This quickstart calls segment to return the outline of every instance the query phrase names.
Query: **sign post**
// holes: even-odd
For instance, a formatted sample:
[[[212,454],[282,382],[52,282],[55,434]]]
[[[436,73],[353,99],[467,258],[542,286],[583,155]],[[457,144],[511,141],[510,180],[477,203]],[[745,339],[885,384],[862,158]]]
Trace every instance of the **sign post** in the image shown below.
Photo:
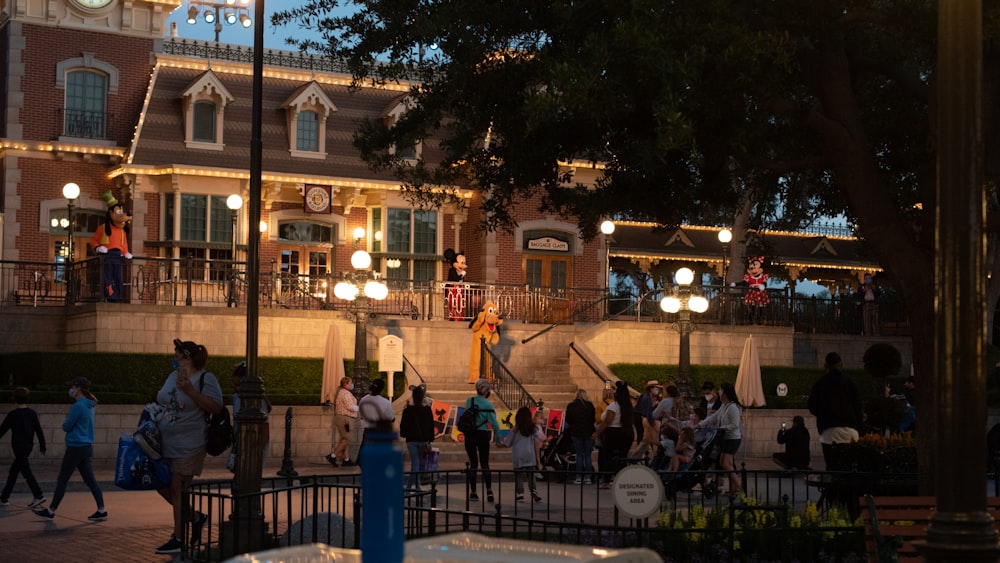
[[[394,373],[403,371],[403,340],[397,336],[392,335],[388,335],[379,339],[379,353],[378,360],[379,370],[387,373],[387,379],[388,397],[391,402],[393,398]]]
[[[645,465],[629,465],[617,472],[612,485],[612,492],[616,507],[623,513],[633,519],[643,519],[659,512],[664,494],[663,483],[657,473]]]

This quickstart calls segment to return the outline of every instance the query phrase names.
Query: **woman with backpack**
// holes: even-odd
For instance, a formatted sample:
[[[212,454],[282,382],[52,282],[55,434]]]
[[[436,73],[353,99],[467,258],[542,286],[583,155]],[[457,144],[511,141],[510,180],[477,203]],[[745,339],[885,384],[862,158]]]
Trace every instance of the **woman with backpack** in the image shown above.
[[[481,467],[483,474],[483,479],[486,489],[487,502],[493,503],[495,498],[492,488],[492,479],[489,466],[490,446],[500,427],[492,404],[488,400],[491,394],[491,385],[484,379],[479,379],[475,385],[476,395],[469,397],[465,404],[466,411],[476,411],[474,429],[470,432],[464,432],[464,443],[469,462],[469,491],[468,500],[473,501],[478,501],[479,497],[477,493],[477,469]]]

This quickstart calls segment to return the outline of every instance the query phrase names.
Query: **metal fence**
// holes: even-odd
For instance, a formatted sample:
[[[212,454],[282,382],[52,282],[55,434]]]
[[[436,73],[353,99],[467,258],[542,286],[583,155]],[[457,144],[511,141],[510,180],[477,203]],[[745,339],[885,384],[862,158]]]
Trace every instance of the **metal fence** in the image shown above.
[[[864,528],[857,519],[858,497],[872,490],[873,484],[912,483],[916,476],[848,472],[754,471],[742,469],[744,496],[737,498],[700,491],[698,485],[722,476],[713,471],[702,471],[694,488],[670,486],[678,474],[661,472],[667,493],[659,513],[644,519],[631,519],[616,508],[611,492],[598,488],[597,482],[611,479],[612,474],[597,474],[593,485],[576,483],[572,472],[544,471],[537,485],[541,502],[516,502],[513,470],[492,470],[496,504],[471,499],[467,469],[423,473],[424,490],[404,490],[404,526],[407,539],[465,531],[494,536],[612,548],[638,546],[652,549],[668,560],[754,560],[864,560]],[[210,515],[210,523],[197,546],[190,546],[190,538],[184,538],[187,555],[197,561],[217,561],[235,553],[318,542],[355,549],[360,545],[360,474],[347,474],[263,480],[261,492],[234,497],[229,481],[198,482],[189,489],[186,500],[191,509]],[[255,514],[232,514],[236,507],[250,507]],[[479,490],[479,499],[486,499],[485,491]],[[246,517],[255,521],[247,527]]]
[[[369,315],[428,320],[471,321],[487,301],[494,302],[505,319],[544,324],[595,323],[605,319],[630,320],[640,322],[677,322],[677,314],[664,313],[659,307],[662,291],[649,292],[639,297],[610,297],[603,289],[534,287],[520,284],[486,284],[390,279],[388,297],[383,301],[368,300]],[[122,262],[121,271],[124,282],[119,302],[155,305],[211,307],[245,307],[249,298],[245,263],[221,260],[137,257]],[[692,322],[706,324],[792,326],[798,332],[838,334],[861,334],[865,327],[861,304],[850,297],[820,298],[793,295],[786,289],[768,289],[769,303],[763,307],[751,307],[743,303],[745,289],[706,285],[695,289],[710,302],[706,313],[692,315]],[[0,306],[49,306],[106,300],[102,289],[104,273],[109,266],[103,254],[82,261],[67,263],[0,261]],[[354,303],[334,298],[332,288],[339,279],[336,274],[304,275],[284,273],[274,262],[260,271],[258,302],[261,308],[354,311]],[[880,300],[873,329],[882,335],[910,335],[910,327],[901,303],[892,293]]]

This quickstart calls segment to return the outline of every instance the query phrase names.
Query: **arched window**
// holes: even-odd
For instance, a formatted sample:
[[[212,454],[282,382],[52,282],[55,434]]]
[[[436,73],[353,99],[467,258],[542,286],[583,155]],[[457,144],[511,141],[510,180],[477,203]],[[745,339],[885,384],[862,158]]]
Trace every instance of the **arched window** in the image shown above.
[[[108,83],[107,76],[101,73],[82,69],[68,72],[66,78],[64,135],[70,137],[103,139],[106,135],[106,103]]]

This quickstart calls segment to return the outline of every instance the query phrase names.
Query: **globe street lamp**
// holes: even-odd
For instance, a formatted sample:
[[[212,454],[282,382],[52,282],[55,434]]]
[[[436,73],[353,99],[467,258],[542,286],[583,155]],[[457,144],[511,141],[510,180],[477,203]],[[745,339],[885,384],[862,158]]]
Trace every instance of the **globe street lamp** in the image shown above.
[[[605,269],[605,288],[607,297],[605,301],[605,318],[609,317],[610,311],[610,250],[610,246],[615,228],[614,222],[610,220],[604,220],[599,227],[604,236],[605,246],[605,256],[606,260]]]
[[[729,244],[732,240],[733,236],[731,230],[727,228],[722,228],[717,235],[719,241],[722,245],[723,252],[722,259],[722,290],[720,294],[722,298],[723,316],[722,322],[725,322],[727,316],[735,324],[734,308],[729,291],[728,269],[729,265]]]
[[[238,212],[241,208],[243,204],[243,198],[238,194],[231,194],[226,201],[226,205],[230,209],[231,213],[232,228],[231,233],[231,260],[229,265],[227,307],[236,307],[238,304],[238,299],[236,295],[236,261],[238,232],[237,227]]]
[[[687,268],[680,268],[675,274],[676,285],[671,288],[671,293],[661,300],[660,306],[663,311],[669,313],[675,313],[679,314],[678,329],[680,337],[679,344],[679,359],[677,385],[681,395],[686,401],[690,402],[692,397],[690,350],[690,335],[692,331],[691,312],[704,313],[708,308],[708,300],[702,296],[692,293],[691,284],[694,279],[694,272]]]
[[[368,299],[382,300],[387,297],[388,289],[384,282],[378,279],[378,274],[370,269],[372,256],[364,250],[358,249],[352,254],[351,263],[354,270],[343,274],[343,279],[336,284],[333,289],[335,297],[348,301],[354,301],[355,323],[355,347],[354,368],[352,376],[355,387],[355,394],[360,398],[368,393],[370,379],[367,361],[367,333]],[[356,244],[363,235],[363,228],[360,236],[355,232]]]
[[[66,291],[65,298],[67,304],[71,304],[75,302],[75,289],[73,275],[74,243],[74,236],[73,216],[74,204],[81,192],[79,185],[75,183],[66,183],[62,189],[62,193],[67,201],[67,221],[66,226],[68,239],[67,244],[68,249],[66,283]]]

